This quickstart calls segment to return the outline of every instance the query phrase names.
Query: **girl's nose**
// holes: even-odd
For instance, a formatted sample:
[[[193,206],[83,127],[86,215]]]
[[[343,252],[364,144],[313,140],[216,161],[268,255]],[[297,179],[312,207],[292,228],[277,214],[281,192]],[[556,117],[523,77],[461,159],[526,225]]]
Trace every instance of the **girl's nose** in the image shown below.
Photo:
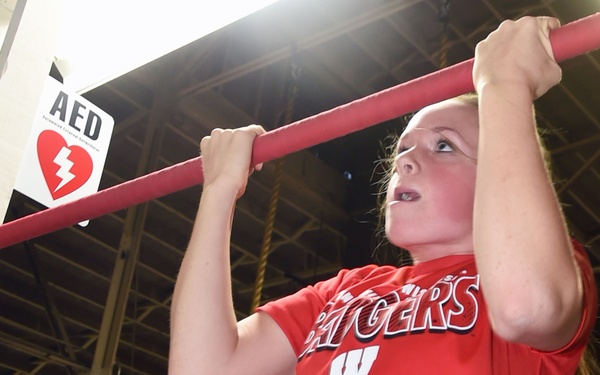
[[[418,164],[413,155],[415,151],[414,149],[403,152],[401,155],[396,156],[395,167],[398,173],[407,175],[417,173],[418,171]]]

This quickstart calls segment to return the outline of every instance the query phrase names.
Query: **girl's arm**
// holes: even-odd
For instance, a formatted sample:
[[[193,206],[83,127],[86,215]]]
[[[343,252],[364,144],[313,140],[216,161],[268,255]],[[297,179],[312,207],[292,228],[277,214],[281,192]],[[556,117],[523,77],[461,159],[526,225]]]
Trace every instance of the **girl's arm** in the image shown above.
[[[561,71],[554,59],[548,36],[551,29],[559,26],[557,19],[528,17],[515,22],[507,21],[477,47],[473,77],[479,96],[480,132],[474,218],[474,242],[476,259],[493,329],[501,336],[510,341],[520,342],[541,350],[554,350],[562,347],[572,339],[580,323],[582,312],[582,291],[581,280],[561,209],[543,161],[533,115],[533,101],[561,80]]]
[[[171,339],[169,369],[169,374],[270,374],[293,373],[296,359],[290,343],[278,325],[265,313],[254,314],[237,324],[232,300],[229,253],[232,220],[236,201],[244,192],[249,174],[252,143],[256,135],[265,131],[257,125],[234,130],[215,130],[201,141],[204,173],[204,186],[196,219],[188,248],[184,257],[175,287],[171,309]]]

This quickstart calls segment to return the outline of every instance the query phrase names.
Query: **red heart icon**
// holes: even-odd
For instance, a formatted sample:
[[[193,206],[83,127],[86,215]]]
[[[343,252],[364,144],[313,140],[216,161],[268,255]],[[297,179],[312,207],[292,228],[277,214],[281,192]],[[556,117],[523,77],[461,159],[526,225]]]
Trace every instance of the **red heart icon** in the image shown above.
[[[38,158],[45,180],[53,199],[56,200],[71,193],[79,188],[88,180],[91,175],[93,167],[92,159],[86,150],[79,146],[74,145],[69,147],[63,137],[59,134],[50,130],[46,130],[40,133],[37,142],[37,148]]]

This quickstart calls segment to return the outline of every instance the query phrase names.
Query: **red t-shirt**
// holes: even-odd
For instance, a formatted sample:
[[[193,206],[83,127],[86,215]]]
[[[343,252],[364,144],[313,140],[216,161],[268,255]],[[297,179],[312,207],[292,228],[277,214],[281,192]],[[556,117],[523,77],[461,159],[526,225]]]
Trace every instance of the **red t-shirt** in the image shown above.
[[[352,270],[343,270],[334,278],[303,289],[295,294],[267,304],[258,309],[269,314],[285,332],[298,358],[297,374],[323,375],[426,374],[552,374],[561,375],[574,373],[593,327],[596,314],[596,289],[592,271],[583,249],[579,245],[576,254],[582,273],[584,288],[584,315],[578,331],[573,340],[562,349],[552,352],[540,352],[522,344],[510,343],[496,336],[491,329],[473,255],[451,256],[402,268],[371,265]]]

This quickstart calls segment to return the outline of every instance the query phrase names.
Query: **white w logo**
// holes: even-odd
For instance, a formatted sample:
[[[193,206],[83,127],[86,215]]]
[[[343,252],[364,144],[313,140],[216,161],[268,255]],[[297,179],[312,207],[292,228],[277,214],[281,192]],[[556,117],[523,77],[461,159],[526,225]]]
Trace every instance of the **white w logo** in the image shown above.
[[[335,358],[332,362],[330,370],[330,375],[367,375],[369,372],[378,354],[379,346],[373,346],[362,349],[357,349],[341,354]]]

